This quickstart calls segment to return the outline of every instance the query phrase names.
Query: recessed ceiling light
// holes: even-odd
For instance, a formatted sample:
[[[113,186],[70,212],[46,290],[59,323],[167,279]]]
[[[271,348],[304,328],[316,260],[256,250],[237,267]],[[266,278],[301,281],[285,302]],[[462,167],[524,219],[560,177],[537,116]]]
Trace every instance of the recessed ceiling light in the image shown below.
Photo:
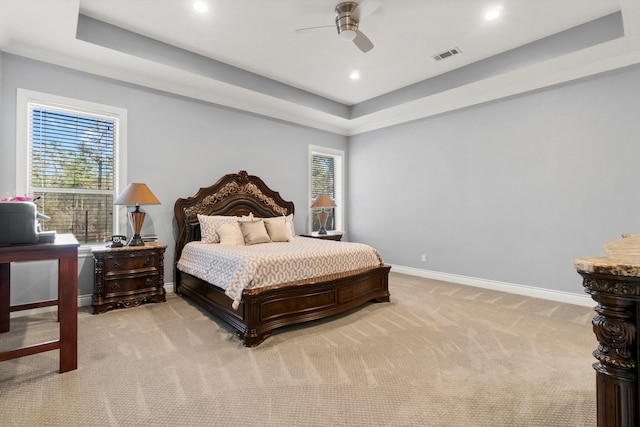
[[[489,10],[483,17],[487,20],[492,20],[496,19],[502,14],[503,8],[502,6],[498,6]]]
[[[203,13],[207,11],[209,9],[208,8],[207,4],[203,1],[197,1],[193,3],[193,8],[198,12]]]
[[[355,70],[350,73],[350,77],[352,80],[356,80],[360,78],[361,76],[359,71]]]

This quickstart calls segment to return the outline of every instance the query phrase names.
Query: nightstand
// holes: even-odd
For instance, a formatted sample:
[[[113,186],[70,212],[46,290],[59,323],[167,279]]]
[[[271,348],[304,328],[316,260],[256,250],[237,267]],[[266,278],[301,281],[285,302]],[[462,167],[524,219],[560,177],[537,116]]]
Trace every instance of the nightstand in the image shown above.
[[[117,306],[128,308],[139,305],[144,302],[165,302],[164,280],[163,276],[164,266],[164,252],[167,246],[156,243],[148,243],[143,246],[127,246],[115,248],[96,248],[92,250],[95,262],[95,273],[94,292],[92,298],[93,314],[99,314]]]
[[[313,232],[310,234],[303,234],[300,236],[304,237],[308,237],[321,239],[339,241],[341,240],[344,233],[340,231],[328,231],[327,234],[318,234],[317,232]]]

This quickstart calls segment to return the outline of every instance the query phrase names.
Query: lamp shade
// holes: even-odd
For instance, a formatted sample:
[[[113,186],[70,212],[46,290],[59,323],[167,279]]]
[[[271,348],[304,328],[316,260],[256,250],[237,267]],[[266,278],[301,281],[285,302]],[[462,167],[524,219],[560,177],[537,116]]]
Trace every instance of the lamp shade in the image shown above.
[[[145,183],[130,183],[120,195],[116,199],[114,202],[115,205],[141,205],[160,204],[160,202]]]
[[[311,206],[311,208],[321,208],[336,207],[335,203],[328,194],[320,194],[316,199]]]

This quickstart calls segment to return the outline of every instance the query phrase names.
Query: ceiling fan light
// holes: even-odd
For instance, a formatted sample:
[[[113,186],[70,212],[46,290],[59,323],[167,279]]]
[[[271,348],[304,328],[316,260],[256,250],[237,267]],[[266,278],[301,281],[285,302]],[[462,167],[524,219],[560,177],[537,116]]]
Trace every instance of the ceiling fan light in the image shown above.
[[[357,34],[355,30],[348,29],[340,32],[339,35],[343,40],[349,41],[353,41],[355,38]]]

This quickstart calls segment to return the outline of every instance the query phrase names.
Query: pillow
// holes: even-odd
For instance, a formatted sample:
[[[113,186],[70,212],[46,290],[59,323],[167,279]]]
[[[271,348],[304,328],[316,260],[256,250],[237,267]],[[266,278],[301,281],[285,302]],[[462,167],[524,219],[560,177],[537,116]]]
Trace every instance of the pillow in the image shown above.
[[[272,242],[286,242],[292,240],[293,236],[291,232],[291,228],[288,222],[286,217],[282,216],[281,217],[265,218],[264,221],[266,228],[268,234]]]
[[[209,216],[198,214],[197,217],[200,224],[201,232],[201,239],[202,243],[219,243],[220,239],[217,230],[222,224],[231,223],[236,223],[240,221],[249,221],[253,220],[253,216],[245,216],[241,217],[233,216]]]
[[[267,243],[271,241],[264,224],[263,220],[261,219],[254,221],[248,221],[238,222],[243,235],[244,241],[246,245],[251,245],[261,243]]]
[[[225,223],[220,226],[217,231],[220,239],[220,245],[228,245],[232,246],[237,245],[245,245],[244,238],[238,222],[233,223]]]
[[[290,230],[291,239],[293,239],[296,235],[295,229],[293,221],[294,214],[290,214],[285,217],[285,218]]]

